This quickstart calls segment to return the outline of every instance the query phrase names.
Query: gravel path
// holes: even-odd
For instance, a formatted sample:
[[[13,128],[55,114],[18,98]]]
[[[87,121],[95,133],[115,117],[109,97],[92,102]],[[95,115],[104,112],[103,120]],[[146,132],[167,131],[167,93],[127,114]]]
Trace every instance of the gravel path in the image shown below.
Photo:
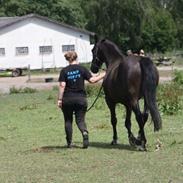
[[[40,76],[31,76],[31,80],[29,82],[29,78],[27,76],[15,77],[1,77],[0,80],[0,93],[9,93],[10,88],[14,87],[17,88],[23,88],[27,87],[34,88],[40,90],[48,89],[49,90],[53,88],[53,86],[58,86],[58,81],[57,83],[58,77],[58,75],[42,75]],[[45,82],[45,78],[52,78],[55,80],[52,82]]]
[[[58,78],[58,74],[49,74],[51,75],[46,74],[48,75],[31,76],[30,81],[29,80],[28,76],[14,77],[0,77],[0,93],[9,93],[10,88],[14,87],[17,88],[24,88],[26,87],[35,88],[39,90],[45,90],[43,89],[50,90],[54,87],[52,86],[58,86],[58,81],[57,83]],[[174,69],[183,70],[183,67],[175,67],[177,68],[170,66],[166,66],[164,67],[158,67],[158,70],[162,70],[166,71]],[[160,82],[170,81],[173,78],[169,77],[160,77]],[[53,78],[53,82],[45,82],[45,78]]]

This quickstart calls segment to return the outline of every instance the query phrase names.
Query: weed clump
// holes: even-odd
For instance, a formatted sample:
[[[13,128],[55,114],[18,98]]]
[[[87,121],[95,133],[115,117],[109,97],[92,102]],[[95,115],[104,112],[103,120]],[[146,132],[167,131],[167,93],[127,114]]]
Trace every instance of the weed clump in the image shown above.
[[[174,77],[173,82],[178,84],[183,85],[183,71],[181,71],[175,70],[174,73]]]
[[[181,110],[182,107],[181,98],[183,94],[183,92],[182,88],[179,84],[172,82],[171,83],[163,84],[159,86],[158,90],[158,94],[157,96],[158,100],[158,104],[160,112],[163,114],[169,115],[173,115],[177,113]]]
[[[12,94],[23,93],[36,93],[37,91],[37,89],[32,88],[28,87],[22,88],[17,88],[13,86],[13,87],[10,88],[10,92],[8,93]]]

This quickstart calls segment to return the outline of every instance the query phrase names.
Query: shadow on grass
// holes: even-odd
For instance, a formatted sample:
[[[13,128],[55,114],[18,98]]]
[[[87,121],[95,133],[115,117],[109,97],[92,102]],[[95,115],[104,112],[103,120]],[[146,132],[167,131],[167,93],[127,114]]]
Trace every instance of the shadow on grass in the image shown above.
[[[139,150],[135,149],[135,147],[133,147],[127,144],[120,144],[112,145],[108,143],[100,142],[90,142],[90,147],[93,147],[101,149],[101,148],[104,149],[118,149],[132,151],[137,151]]]
[[[72,148],[67,148],[67,146],[66,145],[62,146],[53,146],[49,145],[51,146],[46,146],[35,148],[24,152],[27,153],[31,153],[29,152],[38,153],[45,153],[54,152],[58,152],[65,149],[73,149],[74,147],[74,149],[78,148],[76,149],[82,148],[76,145],[73,145]]]
[[[60,152],[60,151],[68,149],[68,150],[73,149],[83,149],[82,146],[74,145],[72,145],[72,148],[67,148],[67,146],[66,145],[62,146],[53,146],[49,145],[51,146],[44,146],[36,148],[29,150],[23,152],[26,153],[45,153],[56,152]],[[91,148],[102,149],[113,149],[124,150],[133,151],[137,152],[138,150],[135,148],[129,145],[125,144],[110,145],[109,143],[97,142],[90,142],[89,146],[89,150],[91,146]]]

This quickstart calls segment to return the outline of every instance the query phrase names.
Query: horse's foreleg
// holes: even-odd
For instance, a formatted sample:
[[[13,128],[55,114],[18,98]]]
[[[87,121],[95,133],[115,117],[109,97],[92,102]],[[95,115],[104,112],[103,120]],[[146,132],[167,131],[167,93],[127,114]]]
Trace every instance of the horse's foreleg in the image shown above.
[[[116,104],[111,102],[107,100],[106,101],[106,102],[110,110],[111,118],[111,122],[113,129],[113,139],[111,143],[111,145],[116,145],[117,143],[117,139],[118,139],[117,135],[117,131],[116,127],[117,123],[116,113],[115,110]]]
[[[126,106],[126,112],[125,127],[127,128],[129,141],[130,145],[134,146],[135,144],[136,146],[136,139],[131,131],[131,117],[132,109],[130,107]]]
[[[144,125],[145,125],[142,113],[141,113],[138,102],[134,107],[133,105],[133,110],[135,114],[137,122],[138,122],[139,128],[139,134],[138,138],[136,142],[136,146],[141,150],[146,150],[145,143],[146,145],[146,139],[144,129]]]

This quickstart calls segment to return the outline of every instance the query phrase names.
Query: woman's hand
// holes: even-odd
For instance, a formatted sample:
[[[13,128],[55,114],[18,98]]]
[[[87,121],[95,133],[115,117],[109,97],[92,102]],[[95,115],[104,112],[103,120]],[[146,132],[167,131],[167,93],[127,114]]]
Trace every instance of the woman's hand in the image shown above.
[[[62,99],[58,99],[57,104],[58,107],[61,108],[62,108]]]

